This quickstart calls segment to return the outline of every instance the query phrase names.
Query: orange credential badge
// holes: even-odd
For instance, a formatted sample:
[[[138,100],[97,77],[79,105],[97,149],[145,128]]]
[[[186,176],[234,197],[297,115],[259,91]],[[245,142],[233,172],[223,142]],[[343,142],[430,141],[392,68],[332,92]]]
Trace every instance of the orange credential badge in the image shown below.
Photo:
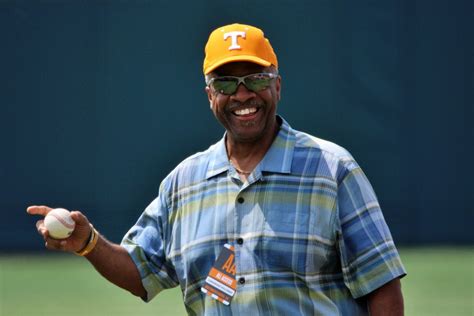
[[[234,259],[234,247],[228,244],[224,244],[224,247],[210,271],[206,279],[205,284],[201,289],[201,291],[226,305],[229,305],[232,298],[235,294],[237,285],[236,282],[236,269]]]

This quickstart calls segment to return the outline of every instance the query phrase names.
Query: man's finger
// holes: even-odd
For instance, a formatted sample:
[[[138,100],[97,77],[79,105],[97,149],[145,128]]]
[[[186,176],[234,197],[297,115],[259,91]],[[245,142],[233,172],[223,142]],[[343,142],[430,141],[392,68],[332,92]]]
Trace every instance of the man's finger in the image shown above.
[[[89,225],[89,222],[86,216],[84,215],[79,211],[71,211],[70,216],[71,214],[71,217],[77,225]]]
[[[41,229],[42,231],[45,227],[44,226],[44,220],[38,220],[36,223],[36,227],[39,233],[40,232],[41,234]]]
[[[39,215],[46,216],[52,209],[52,208],[45,206],[29,206],[27,209],[27,213],[31,214],[32,215]]]
[[[49,235],[47,230],[45,226],[44,225],[44,220],[40,220],[36,222],[36,227],[39,234],[41,235],[46,239]]]
[[[65,250],[66,242],[65,240],[61,240],[55,239],[49,237],[45,239],[46,243],[45,244],[46,248],[53,250]]]

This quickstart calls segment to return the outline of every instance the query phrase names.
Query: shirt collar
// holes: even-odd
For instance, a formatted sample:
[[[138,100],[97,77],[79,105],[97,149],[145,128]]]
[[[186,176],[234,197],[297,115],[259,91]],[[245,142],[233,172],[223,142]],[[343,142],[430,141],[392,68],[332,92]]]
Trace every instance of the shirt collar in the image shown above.
[[[229,170],[230,165],[227,154],[226,150],[225,139],[225,133],[221,140],[213,146],[210,153],[208,166],[206,174],[206,180],[219,174]]]
[[[281,123],[279,131],[271,146],[257,167],[261,171],[283,173],[290,173],[296,139],[294,130],[289,125],[282,117],[277,116],[278,123]],[[221,140],[212,147],[209,162],[206,174],[207,179],[229,170],[230,166],[226,150],[225,139],[226,134],[225,133]]]
[[[281,122],[279,131],[271,146],[260,163],[259,163],[260,171],[283,173],[290,173],[296,139],[294,131],[282,117],[276,116],[279,123]]]

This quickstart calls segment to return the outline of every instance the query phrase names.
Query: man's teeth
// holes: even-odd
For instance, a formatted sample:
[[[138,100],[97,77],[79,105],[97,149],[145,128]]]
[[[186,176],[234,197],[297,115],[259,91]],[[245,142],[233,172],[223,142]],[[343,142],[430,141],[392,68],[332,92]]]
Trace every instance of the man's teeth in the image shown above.
[[[255,108],[246,108],[244,109],[235,111],[234,113],[237,115],[246,115],[251,114],[256,112],[258,110]]]

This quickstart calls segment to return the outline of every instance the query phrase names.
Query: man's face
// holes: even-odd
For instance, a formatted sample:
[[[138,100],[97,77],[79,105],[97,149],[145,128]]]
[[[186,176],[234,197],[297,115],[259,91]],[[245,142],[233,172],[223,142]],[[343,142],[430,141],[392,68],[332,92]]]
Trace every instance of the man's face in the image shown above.
[[[281,79],[278,77],[273,79],[269,87],[261,91],[255,92],[249,90],[241,83],[236,92],[231,95],[222,94],[210,87],[206,87],[206,89],[213,113],[226,130],[231,141],[240,142],[255,142],[261,140],[266,137],[274,137],[276,121],[276,109],[280,96]],[[256,73],[267,72],[266,68],[253,63],[245,62],[235,62],[226,64],[218,68],[215,72],[218,76],[243,76]]]

